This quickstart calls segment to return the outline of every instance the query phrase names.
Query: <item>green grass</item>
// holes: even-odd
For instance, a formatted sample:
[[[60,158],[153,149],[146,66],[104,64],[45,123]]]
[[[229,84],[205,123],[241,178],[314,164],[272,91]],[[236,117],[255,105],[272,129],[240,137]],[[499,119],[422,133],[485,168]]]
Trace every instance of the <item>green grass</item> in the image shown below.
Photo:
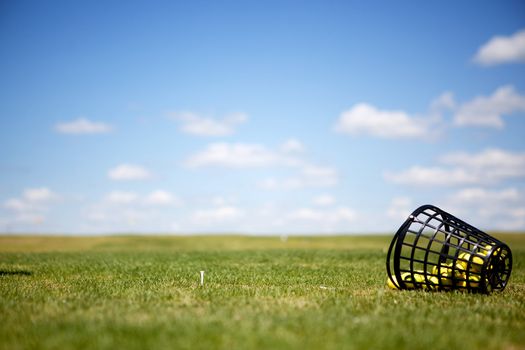
[[[513,249],[514,265],[510,283],[504,292],[487,296],[454,292],[392,291],[385,288],[385,257],[390,237],[330,237],[292,238],[285,242],[272,238],[232,236],[204,237],[81,237],[77,238],[0,236],[0,349],[96,349],[139,349],[289,348],[312,349],[525,349],[525,234],[497,235]],[[199,270],[206,270],[204,287],[199,286]]]

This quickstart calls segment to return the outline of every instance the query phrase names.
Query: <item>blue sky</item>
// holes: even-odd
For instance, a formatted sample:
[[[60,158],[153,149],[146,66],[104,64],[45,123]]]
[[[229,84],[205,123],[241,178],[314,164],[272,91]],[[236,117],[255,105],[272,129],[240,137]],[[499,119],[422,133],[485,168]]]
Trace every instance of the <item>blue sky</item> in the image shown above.
[[[525,230],[525,3],[518,1],[469,2],[447,1],[423,5],[419,2],[276,2],[76,1],[2,1],[0,8],[0,232],[73,233],[172,232],[176,233],[231,232],[264,234],[394,232],[407,214],[421,204],[433,203],[483,229]]]

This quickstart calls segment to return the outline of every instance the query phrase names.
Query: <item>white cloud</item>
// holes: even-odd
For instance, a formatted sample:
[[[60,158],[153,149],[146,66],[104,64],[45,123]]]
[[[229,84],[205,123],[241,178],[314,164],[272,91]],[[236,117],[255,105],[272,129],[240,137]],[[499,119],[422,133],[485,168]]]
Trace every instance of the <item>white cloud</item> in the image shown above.
[[[342,113],[335,127],[335,131],[346,134],[357,135],[365,134],[382,138],[410,138],[427,139],[433,136],[435,132],[432,127],[437,121],[432,118],[419,118],[412,116],[405,112],[400,110],[381,110],[367,103],[360,103],[355,105],[350,109]]]
[[[504,116],[525,112],[525,95],[519,93],[512,85],[506,85],[498,88],[489,96],[478,96],[469,101],[460,104],[455,101],[453,94],[449,91],[443,93],[432,101],[426,115],[419,117],[408,113],[402,110],[383,110],[366,103],[359,103],[341,114],[334,128],[336,132],[353,135],[369,135],[381,138],[407,138],[431,140],[439,136],[447,125],[443,117],[444,112],[453,112],[453,125],[460,127],[465,126],[473,126],[499,128],[504,128]]]
[[[7,199],[4,203],[4,207],[15,211],[24,211],[29,210],[30,206],[31,205],[27,203],[21,199],[17,198],[9,198],[11,199]]]
[[[334,197],[330,195],[326,194],[323,194],[313,198],[313,204],[317,206],[329,206],[333,205],[336,201]]]
[[[120,205],[113,203],[102,202],[93,205],[85,209],[85,217],[91,222],[90,229],[91,231],[93,228],[93,223],[100,227],[106,232],[113,232],[138,231],[143,231],[139,228],[143,228],[146,232],[150,232],[159,226],[157,224],[160,218],[157,212],[140,208],[134,205]]]
[[[465,152],[460,152],[452,153],[442,156],[440,160],[442,163],[459,167],[464,167],[473,173],[482,175],[490,181],[497,181],[502,179],[525,176],[525,152],[517,153],[509,152],[499,149],[487,149],[477,154],[473,154]]]
[[[273,177],[269,177],[262,180],[257,183],[258,187],[268,190],[274,190],[279,189],[285,187],[280,181]]]
[[[171,193],[167,191],[159,189],[151,192],[144,196],[142,196],[134,192],[122,191],[113,191],[104,196],[103,203],[118,205],[131,205],[129,204],[152,206],[180,205],[182,201],[177,197]]]
[[[46,219],[44,213],[48,210],[50,205],[61,197],[46,187],[41,187],[39,188],[33,188],[25,189],[20,197],[7,199],[2,205],[7,209],[12,211],[16,214],[9,219],[13,222],[31,224],[42,224]]]
[[[114,168],[109,170],[108,177],[113,180],[138,180],[147,179],[151,177],[151,173],[143,167],[138,165],[128,164],[120,164]]]
[[[46,187],[42,187],[40,188],[33,188],[24,190],[23,197],[25,199],[30,202],[40,202],[49,201],[57,198],[58,196]]]
[[[85,211],[85,216],[88,220],[96,222],[103,222],[108,220],[109,216],[107,210],[101,210],[103,209],[96,207],[98,206],[94,206],[89,208]]]
[[[275,190],[280,189],[295,189],[307,187],[327,187],[336,185],[340,179],[337,170],[331,167],[315,165],[306,161],[298,155],[299,145],[303,146],[298,140],[291,143],[284,143],[290,146],[293,144],[293,150],[288,146],[286,152],[281,145],[278,151],[271,150],[264,146],[259,144],[235,143],[211,143],[206,149],[187,158],[184,163],[186,167],[194,168],[211,166],[233,168],[258,168],[285,167],[295,169],[298,174],[286,178],[276,179],[271,176],[257,183],[260,188]]]
[[[475,126],[499,128],[503,128],[504,124],[502,117],[504,115],[508,115],[519,112],[525,112],[525,95],[521,95],[517,93],[513,86],[507,85],[499,88],[490,96],[479,96],[459,106],[454,116],[454,124],[457,126]]]
[[[323,166],[318,166],[310,164],[305,164],[300,169],[299,173],[296,175],[282,179],[278,179],[271,177],[260,181],[258,185],[261,188],[269,190],[293,190],[308,187],[331,187],[337,185],[339,181],[339,176],[337,171],[335,168]]]
[[[79,118],[69,122],[57,123],[55,126],[55,130],[58,132],[68,134],[95,134],[108,133],[112,131],[112,127],[108,124],[101,122],[94,122],[84,118]]]
[[[236,203],[238,199],[234,196],[222,196],[218,195],[212,197],[205,200],[206,203],[218,207],[232,205]]]
[[[102,232],[165,232],[172,229],[173,217],[174,213],[171,206],[179,206],[182,202],[178,197],[171,193],[162,189],[158,189],[145,195],[127,191],[112,191],[103,196],[101,200],[84,208],[83,215],[89,222],[86,229],[91,232],[95,230]]]
[[[236,168],[265,167],[276,166],[296,166],[302,162],[297,158],[275,152],[259,144],[237,143],[231,143],[221,142],[211,144],[204,150],[191,156],[185,161],[185,165],[193,168],[197,167],[214,166]]]
[[[317,166],[312,164],[304,166],[301,170],[301,176],[300,181],[303,186],[324,187],[333,186],[337,184],[339,180],[339,176],[337,171],[335,168],[324,166]]]
[[[236,113],[230,114],[221,119],[217,119],[209,117],[204,117],[192,112],[177,112],[175,113],[171,113],[171,117],[181,123],[181,130],[185,133],[202,136],[225,136],[233,134],[237,126],[247,121],[248,118],[246,114],[240,113]]]
[[[451,186],[467,184],[473,184],[479,182],[479,179],[464,169],[458,168],[450,169],[438,167],[431,167],[413,166],[408,169],[399,173],[387,172],[384,174],[386,179],[391,182],[401,184],[419,186]]]
[[[207,209],[195,210],[188,216],[188,220],[177,221],[185,232],[202,232],[211,228],[214,232],[237,232],[267,234],[292,230],[296,233],[312,233],[342,231],[346,230],[349,223],[354,223],[356,213],[348,207],[330,208],[324,208],[320,210],[307,208],[293,209],[282,207],[278,204],[270,202],[264,202],[261,206],[249,208],[230,205],[221,205]]]
[[[174,195],[167,191],[161,190],[156,190],[147,195],[145,199],[145,203],[149,205],[153,205],[164,206],[174,204],[178,205],[181,203],[180,199],[174,196]]]
[[[454,110],[456,107],[456,100],[455,102],[454,96],[452,92],[447,91],[443,93],[432,101],[430,107],[431,111],[435,112],[439,112],[445,110]]]
[[[287,217],[291,221],[314,222],[318,224],[327,225],[332,225],[337,224],[343,222],[351,223],[355,221],[357,217],[356,213],[353,209],[346,207],[340,207],[333,209],[324,209],[326,210],[307,208],[300,208],[289,213]]]
[[[474,58],[475,62],[481,65],[487,66],[499,64],[516,62],[523,63],[525,62],[525,30],[521,30],[510,36],[496,36],[492,38],[486,43],[480,47]]]
[[[398,173],[386,172],[384,177],[389,181],[400,184],[420,186],[450,186],[465,185],[488,184],[495,184],[507,179],[525,177],[525,153],[515,153],[497,149],[487,149],[479,153],[473,154],[462,152],[449,153],[443,156],[437,161],[445,166],[434,166],[430,167],[414,166],[404,171]]]
[[[40,225],[46,221],[46,217],[42,214],[38,213],[22,212],[15,216],[13,221],[19,223],[36,225]]]
[[[286,153],[290,153],[303,152],[304,150],[304,146],[299,140],[295,139],[291,138],[293,139],[289,139],[282,144],[281,146],[281,150]]]
[[[459,191],[453,196],[454,200],[460,202],[464,204],[470,204],[489,203],[511,201],[519,201],[521,198],[519,192],[516,188],[509,188],[501,190],[495,190],[491,191],[484,188],[478,187],[471,188],[466,188]]]
[[[136,202],[138,198],[138,196],[136,193],[132,192],[117,191],[113,191],[111,192],[105,196],[104,200],[109,203],[114,204],[120,205],[121,204],[130,204]]]
[[[18,212],[28,212],[39,211],[43,210],[53,201],[59,198],[57,194],[45,187],[39,188],[30,188],[24,190],[21,197],[7,199],[4,203],[4,207],[12,210]]]
[[[413,202],[411,198],[405,197],[396,197],[391,200],[390,205],[387,210],[387,217],[396,220],[405,220],[411,213],[415,209],[413,206]]]
[[[215,223],[219,223],[227,221],[232,221],[237,220],[243,216],[244,212],[240,209],[236,207],[232,206],[220,206],[215,208],[202,210],[198,210],[192,213],[191,217],[191,221],[199,225],[206,225]]]
[[[507,188],[495,190],[491,190],[481,187],[470,187],[461,189],[445,198],[444,205],[454,215],[462,218],[471,224],[481,229],[523,230],[525,227],[525,195],[515,188]]]

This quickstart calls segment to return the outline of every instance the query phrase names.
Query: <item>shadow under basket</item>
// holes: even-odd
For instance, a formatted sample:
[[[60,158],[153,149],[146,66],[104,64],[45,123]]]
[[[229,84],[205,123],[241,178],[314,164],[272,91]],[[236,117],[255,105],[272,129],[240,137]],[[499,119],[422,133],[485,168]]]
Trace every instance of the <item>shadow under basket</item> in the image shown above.
[[[504,243],[446,212],[432,205],[424,205],[415,210],[402,225],[396,233],[389,247],[386,264],[390,287],[398,289],[418,289],[442,291],[458,290],[481,293],[490,293],[496,291],[502,291],[507,285],[512,270],[512,256],[510,248]]]

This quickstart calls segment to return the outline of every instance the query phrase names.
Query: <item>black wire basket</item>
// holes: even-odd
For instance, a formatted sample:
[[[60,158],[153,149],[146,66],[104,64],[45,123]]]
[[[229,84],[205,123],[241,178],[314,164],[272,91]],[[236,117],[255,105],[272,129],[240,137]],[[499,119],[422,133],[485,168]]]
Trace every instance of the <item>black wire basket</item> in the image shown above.
[[[504,243],[446,212],[432,205],[424,205],[415,210],[402,225],[396,233],[389,247],[386,264],[388,276],[387,284],[394,289],[418,289],[442,291],[458,290],[481,293],[490,293],[494,291],[502,291],[507,285],[512,270],[512,256],[510,248]]]

